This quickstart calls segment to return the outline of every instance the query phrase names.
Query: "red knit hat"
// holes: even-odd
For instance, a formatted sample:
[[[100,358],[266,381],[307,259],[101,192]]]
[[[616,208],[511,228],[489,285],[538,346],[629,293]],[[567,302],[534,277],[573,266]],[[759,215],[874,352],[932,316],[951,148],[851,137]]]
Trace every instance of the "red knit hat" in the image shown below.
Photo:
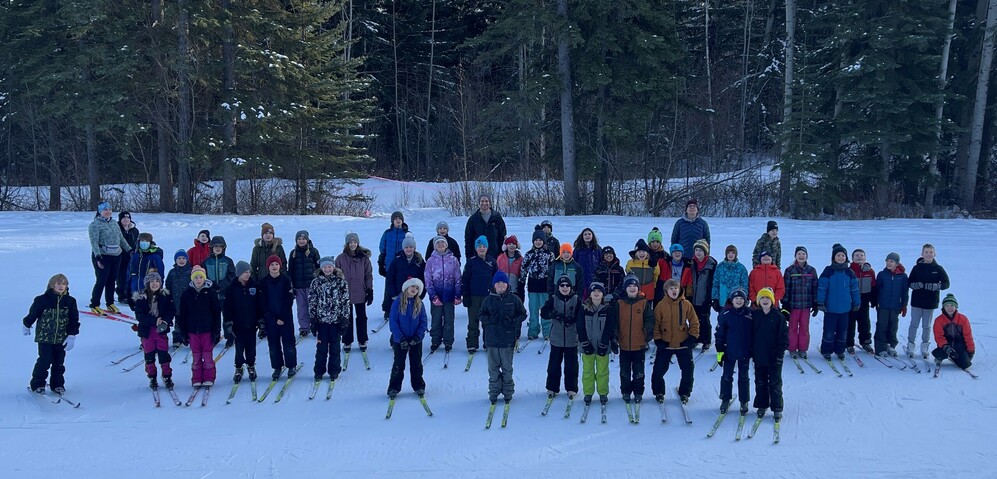
[[[276,255],[271,255],[267,258],[266,265],[268,269],[270,267],[269,266],[275,262],[279,264],[281,266],[283,266],[283,264],[280,257]]]
[[[519,245],[518,238],[514,235],[509,235],[511,236],[507,237],[503,244],[502,250],[506,252],[506,247],[511,244],[517,245],[516,246],[518,250]]]

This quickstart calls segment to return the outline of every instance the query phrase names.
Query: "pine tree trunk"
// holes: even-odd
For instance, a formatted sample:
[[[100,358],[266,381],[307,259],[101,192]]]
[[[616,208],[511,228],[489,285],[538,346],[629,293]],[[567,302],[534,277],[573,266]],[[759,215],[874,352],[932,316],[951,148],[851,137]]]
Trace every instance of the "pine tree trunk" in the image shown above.
[[[48,140],[50,180],[49,191],[49,203],[48,207],[49,211],[57,211],[61,210],[61,189],[63,180],[62,169],[59,159],[58,135],[55,128],[54,120],[48,120]],[[96,198],[100,201],[99,190]],[[95,204],[92,209],[97,209]]]
[[[395,131],[397,142],[397,149],[398,175],[399,179],[403,178],[405,174],[404,168],[403,145],[403,122],[399,98],[399,75],[398,46],[396,33],[397,15],[395,11],[395,3],[392,1],[392,49],[393,55],[394,89]]]
[[[436,0],[432,0],[432,9],[430,27],[430,46],[428,76],[427,89],[427,99],[425,119],[425,162],[427,169],[431,167],[432,163],[432,151],[430,137],[431,128],[430,127],[430,117],[432,109],[432,95],[433,77],[435,44],[435,36],[436,30],[435,26],[436,18]]]
[[[889,181],[891,150],[891,145],[889,139],[883,139],[880,144],[880,168],[878,180],[876,187],[876,200],[878,213],[875,216],[883,217],[888,216],[887,212],[889,204]]]
[[[575,215],[580,214],[580,201],[576,168],[573,117],[573,100],[570,55],[568,41],[566,32],[562,32],[558,41],[558,70],[561,81],[560,103],[561,117],[562,157],[565,204],[565,215]],[[566,24],[568,18],[567,9],[567,0],[557,0],[557,13]]]
[[[923,213],[924,218],[933,218],[934,202],[937,185],[940,180],[937,165],[938,157],[940,153],[942,137],[942,126],[945,102],[943,97],[938,100],[935,113],[937,142],[935,151],[930,155],[929,166]],[[957,0],[950,0],[947,32],[944,42],[938,83],[939,93],[944,93],[947,86],[947,73],[957,7]]]
[[[177,152],[178,174],[178,194],[177,209],[184,213],[193,213],[193,187],[191,175],[190,155],[190,147],[192,120],[192,90],[189,65],[189,16],[187,9],[188,0],[179,0],[178,35],[179,69],[179,98]]]
[[[159,192],[159,203],[160,211],[165,212],[173,211],[173,188],[171,172],[171,161],[169,144],[170,140],[169,123],[169,108],[166,100],[168,75],[160,61],[155,61],[155,67],[161,90],[156,93],[154,119],[156,134],[158,176]],[[151,0],[150,10],[154,37],[158,39],[163,38],[157,33],[164,29],[163,20],[163,8],[161,0]]]
[[[784,91],[782,128],[783,138],[780,144],[780,157],[781,161],[780,174],[780,209],[785,212],[790,210],[790,191],[792,176],[792,172],[785,167],[790,148],[788,130],[791,119],[793,100],[794,64],[795,44],[796,14],[796,0],[786,0],[786,31],[784,81]]]
[[[710,55],[709,13],[709,0],[705,0],[704,31],[704,42],[706,83],[707,91],[707,108],[709,133],[709,151],[711,166],[717,160],[716,143],[716,125],[715,127],[716,112],[714,107],[712,85],[712,69]]]
[[[232,156],[237,143],[236,133],[235,78],[235,35],[232,23],[231,0],[222,0],[222,8],[226,13],[223,29],[223,85],[225,102],[230,106],[225,112],[222,128],[224,137],[223,174],[223,185],[222,208],[223,213],[237,213],[237,181],[232,160]]]
[[[974,203],[980,158],[990,74],[994,53],[994,29],[997,24],[997,0],[990,0],[989,4],[985,31],[973,111],[970,142],[965,175],[961,186],[960,203],[965,210],[972,212],[974,208]]]

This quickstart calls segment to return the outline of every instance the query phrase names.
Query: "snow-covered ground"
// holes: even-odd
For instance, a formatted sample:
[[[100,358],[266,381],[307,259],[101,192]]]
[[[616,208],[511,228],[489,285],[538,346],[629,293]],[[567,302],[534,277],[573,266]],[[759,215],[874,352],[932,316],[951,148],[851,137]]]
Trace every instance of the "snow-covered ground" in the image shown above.
[[[458,307],[456,347],[446,370],[439,356],[426,362],[427,398],[436,415],[427,418],[406,381],[390,421],[384,419],[390,361],[387,327],[371,339],[369,372],[356,353],[338,382],[332,400],[307,400],[315,342],[308,338],[297,349],[305,368],[281,403],[252,403],[246,384],[232,405],[225,404],[233,370],[231,351],[220,363],[217,386],[207,407],[175,408],[164,394],[164,407],[155,410],[142,368],[127,373],[108,363],[136,349],[135,334],[124,324],[83,315],[81,333],[67,360],[68,396],[83,403],[79,410],[34,399],[25,389],[36,354],[34,341],[21,335],[20,320],[51,274],[62,272],[70,278],[72,293],[84,307],[93,283],[85,230],[94,213],[0,213],[0,258],[7,275],[0,292],[8,316],[1,342],[4,360],[0,372],[0,469],[5,477],[320,477],[347,473],[367,477],[392,473],[439,477],[646,477],[693,476],[698,477],[986,477],[996,469],[993,425],[997,423],[992,346],[995,338],[992,269],[997,222],[896,220],[852,222],[808,222],[780,219],[784,265],[789,264],[794,247],[805,244],[818,271],[828,263],[833,242],[864,248],[878,271],[891,250],[910,268],[925,241],[934,243],[963,310],[973,323],[977,346],[975,380],[947,363],[940,377],[888,369],[866,356],[864,369],[851,364],[855,377],[836,378],[821,360],[822,374],[801,374],[789,363],[784,370],[785,415],[781,444],[771,445],[771,418],[754,438],[734,443],[735,418],[728,418],[714,439],[704,438],[717,413],[720,371],[708,372],[709,357],[700,358],[690,408],[694,424],[683,424],[677,401],[668,401],[669,422],[661,425],[655,404],[648,399],[639,425],[628,424],[618,388],[618,365],[611,363],[609,423],[600,425],[597,410],[580,425],[580,400],[569,419],[562,418],[566,398],[561,394],[547,417],[542,417],[546,355],[538,355],[536,342],[515,358],[516,396],[507,428],[483,429],[488,404],[486,359],[477,357],[470,372],[464,372],[466,311]],[[307,229],[323,254],[339,254],[346,231],[358,232],[363,244],[374,249],[388,222],[386,215],[368,219],[333,217],[210,217],[134,214],[140,230],[152,232],[169,259],[177,248],[189,248],[196,232],[203,227],[226,237],[232,259],[246,260],[263,221],[274,223],[278,235],[290,243],[296,230]],[[655,225],[668,235],[674,218],[575,217],[551,218],[561,241],[572,241],[584,226],[593,227],[602,245],[613,245],[622,257]],[[710,219],[716,257],[727,243],[736,244],[745,263],[768,218]],[[442,214],[438,210],[407,211],[407,220],[422,252]],[[510,231],[526,244],[539,218],[506,218]],[[177,391],[183,399],[190,393],[190,369],[175,361]],[[260,378],[270,375],[265,344],[258,346]],[[811,352],[819,344],[821,321],[817,317],[811,326]],[[449,218],[454,236],[461,240],[465,219]],[[368,309],[376,319],[383,282],[375,276],[376,304]],[[678,384],[677,366],[665,377],[670,389]],[[901,318],[900,334],[905,336],[907,319]]]

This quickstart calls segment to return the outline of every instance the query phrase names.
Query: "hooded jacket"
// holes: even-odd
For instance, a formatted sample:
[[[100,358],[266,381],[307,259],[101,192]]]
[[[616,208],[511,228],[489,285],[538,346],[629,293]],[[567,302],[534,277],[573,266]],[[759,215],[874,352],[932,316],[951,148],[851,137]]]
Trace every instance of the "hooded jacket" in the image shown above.
[[[749,275],[749,298],[751,298],[753,303],[759,291],[765,287],[772,288],[774,293],[775,299],[774,308],[778,308],[782,301],[785,295],[785,282],[781,272],[777,266],[773,264],[765,265],[760,263]]]
[[[562,276],[567,276],[571,282],[573,291],[582,291],[587,285],[583,285],[584,276],[584,272],[581,266],[572,258],[565,262],[560,256],[548,267],[547,282],[547,290],[549,294],[554,294],[557,290],[555,282]]]
[[[588,341],[593,347],[608,346],[616,339],[616,335],[619,329],[618,310],[614,304],[608,303],[604,300],[596,307],[589,297],[582,305],[582,319],[577,323],[579,342]]]
[[[480,297],[485,297],[489,295],[492,284],[492,278],[497,270],[496,261],[490,256],[486,256],[483,260],[480,256],[476,255],[468,259],[462,274],[461,284],[462,290],[461,294],[465,301],[471,296]]]
[[[308,298],[308,313],[313,325],[313,329],[317,329],[317,323],[330,324],[337,324],[343,327],[348,326],[350,321],[351,306],[348,289],[348,285],[343,272],[338,269],[334,269],[332,274],[327,276],[319,270],[309,285]]]
[[[493,290],[483,302],[480,309],[478,319],[482,322],[483,334],[483,347],[488,348],[512,348],[520,334],[522,322],[527,318],[527,312],[522,302],[518,297],[507,290],[506,292],[499,294]]]
[[[187,250],[188,263],[191,267],[196,266],[203,266],[204,261],[211,255],[212,249],[209,242],[207,243],[202,243],[195,238],[193,246]]]
[[[615,301],[619,327],[617,337],[621,351],[637,351],[646,349],[653,335],[655,322],[654,312],[649,302],[639,291],[637,298],[631,298],[625,294],[619,299]]]
[[[971,327],[967,317],[957,310],[951,318],[948,314],[943,311],[935,320],[933,326],[933,332],[938,347],[942,348],[947,345],[957,348],[963,345],[968,353],[975,353],[976,349]]]
[[[80,327],[79,316],[76,300],[69,293],[68,289],[61,295],[49,288],[46,292],[34,298],[27,314],[22,321],[25,327],[30,328],[37,322],[35,329],[35,342],[43,344],[62,345],[68,336],[74,336],[79,334]]]
[[[690,298],[694,306],[710,306],[713,297],[712,294],[715,271],[717,266],[716,260],[713,257],[706,255],[702,261],[697,260],[693,255],[692,264],[690,269],[691,281],[691,293]]]
[[[715,337],[715,344],[718,352],[724,353],[724,360],[739,360],[750,359],[752,355],[753,334],[752,311],[746,304],[740,308],[735,308],[729,304],[718,316]]]
[[[771,366],[782,360],[789,344],[788,331],[788,324],[784,315],[773,306],[767,314],[761,309],[757,309],[752,312],[752,359],[756,366]]]
[[[362,304],[366,302],[366,297],[367,291],[373,291],[373,275],[372,264],[370,260],[371,254],[370,250],[358,245],[357,249],[352,254],[347,247],[344,247],[344,251],[337,256],[334,263],[336,268],[343,271],[344,276],[348,284],[349,292],[350,302],[354,304]]]
[[[545,247],[537,248],[533,247],[526,252],[521,267],[521,272],[526,278],[526,288],[528,293],[548,293],[548,288],[547,275],[548,275],[550,264],[554,261],[556,254],[550,251]]]
[[[834,263],[824,268],[818,280],[817,304],[825,306],[827,312],[837,314],[849,312],[860,305],[860,297],[857,280],[852,270],[844,263]]]
[[[682,343],[691,337],[697,339],[700,335],[700,323],[692,304],[686,299],[680,295],[676,300],[667,295],[657,303],[654,310],[655,322],[653,339],[657,341],[665,341],[668,349],[678,349],[683,348]]]
[[[608,293],[618,295],[624,278],[626,273],[620,263],[619,259],[614,256],[612,262],[601,261],[595,271],[594,280],[604,284]]]
[[[171,327],[172,327],[176,313],[173,300],[169,291],[162,289],[150,295],[146,289],[136,292],[135,309],[135,316],[138,321],[138,329],[137,333],[140,338],[149,338],[150,330],[156,327],[158,323],[158,319],[162,319]],[[167,329],[164,334],[170,330]]]
[[[245,285],[238,279],[232,282],[228,288],[224,297],[223,307],[224,321],[232,324],[234,332],[255,332],[260,323],[261,315],[259,300],[259,289],[255,280],[251,276]]]
[[[281,274],[287,274],[287,258],[280,237],[274,237],[270,243],[264,243],[262,238],[255,239],[250,262],[251,270],[251,275],[259,284],[265,277],[269,276],[268,266],[266,262],[270,255],[277,255],[281,260]]]
[[[639,260],[634,257],[627,262],[625,270],[629,273],[633,273],[637,277],[640,287],[640,291],[644,296],[650,300],[654,300],[656,286],[659,275],[659,267],[649,259]]]
[[[218,293],[220,298],[224,298],[224,295],[228,288],[236,278],[235,273],[235,265],[231,258],[227,257],[223,249],[222,254],[216,256],[213,252],[203,263],[204,268],[208,279],[212,281],[215,289]]]
[[[908,305],[909,281],[902,264],[897,264],[896,269],[892,272],[885,268],[879,273],[876,279],[876,300],[874,303],[877,307],[894,311],[899,311]]]
[[[549,339],[551,346],[566,348],[574,348],[579,344],[577,325],[583,316],[581,299],[573,293],[566,296],[559,293],[550,296],[540,311],[541,318],[553,321],[551,326]]]
[[[777,237],[773,239],[767,233],[763,233],[759,239],[756,242],[752,255],[752,266],[755,267],[760,264],[760,255],[762,252],[766,252],[773,258],[773,263],[777,268],[781,268],[781,240]]]
[[[147,273],[153,268],[162,275],[165,271],[163,259],[163,251],[153,242],[148,250],[135,249],[131,255],[128,271],[129,273],[128,292],[133,295],[137,294],[144,289],[143,281]]]
[[[725,303],[731,292],[738,288],[744,289],[746,292],[749,288],[748,271],[744,265],[736,258],[732,261],[725,260],[717,264],[714,274],[711,295],[712,299],[719,299],[721,303]],[[816,282],[816,272],[814,278]]]
[[[497,269],[506,273],[509,278],[509,291],[523,299],[523,288],[521,285],[522,264],[524,260],[518,249],[511,259],[506,252],[501,253],[496,260]]]
[[[377,259],[378,264],[386,270],[389,265],[402,249],[401,245],[409,229],[408,224],[403,222],[400,228],[396,228],[392,226],[385,230],[380,239],[379,246],[379,255]]]
[[[187,287],[190,282],[190,277],[193,266],[189,261],[182,267],[174,264],[166,277],[163,287],[170,291],[170,295],[173,299],[175,311],[179,310],[180,302],[183,292]]]
[[[221,321],[221,306],[217,295],[210,280],[206,280],[199,290],[191,280],[187,289],[182,292],[181,304],[176,316],[178,328],[186,335],[193,334],[210,333],[213,339],[220,337]]]
[[[407,298],[408,304],[405,312],[402,313],[400,307],[403,298],[399,297],[394,300],[391,306],[389,316],[389,328],[391,332],[391,339],[394,343],[398,343],[415,340],[420,342],[424,339],[428,326],[426,308],[422,307],[417,315],[413,313],[415,306],[415,302],[421,302],[422,300],[418,298]]]
[[[448,250],[442,254],[434,250],[426,263],[425,270],[425,285],[427,293],[431,301],[437,299],[445,303],[451,303],[462,294],[462,276],[460,268],[460,262],[456,255]]]
[[[293,286],[298,289],[307,288],[315,277],[319,268],[319,260],[321,256],[318,249],[314,247],[311,240],[308,239],[305,247],[301,247],[296,244],[289,257],[287,265],[289,275]]]

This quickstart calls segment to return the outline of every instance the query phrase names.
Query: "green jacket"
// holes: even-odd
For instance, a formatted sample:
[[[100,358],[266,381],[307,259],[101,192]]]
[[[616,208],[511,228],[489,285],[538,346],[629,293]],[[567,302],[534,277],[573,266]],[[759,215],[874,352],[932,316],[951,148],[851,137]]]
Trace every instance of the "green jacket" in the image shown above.
[[[117,222],[112,220],[109,221],[98,215],[91,223],[88,228],[88,233],[91,246],[92,254],[98,258],[102,255],[117,256],[124,252],[130,252],[132,249],[123,236]]]
[[[23,320],[24,326],[29,328],[36,324],[35,339],[37,343],[61,345],[69,335],[78,335],[80,326],[79,315],[76,300],[67,291],[61,295],[55,293],[52,289],[48,289],[45,293],[34,298],[28,314]]]

